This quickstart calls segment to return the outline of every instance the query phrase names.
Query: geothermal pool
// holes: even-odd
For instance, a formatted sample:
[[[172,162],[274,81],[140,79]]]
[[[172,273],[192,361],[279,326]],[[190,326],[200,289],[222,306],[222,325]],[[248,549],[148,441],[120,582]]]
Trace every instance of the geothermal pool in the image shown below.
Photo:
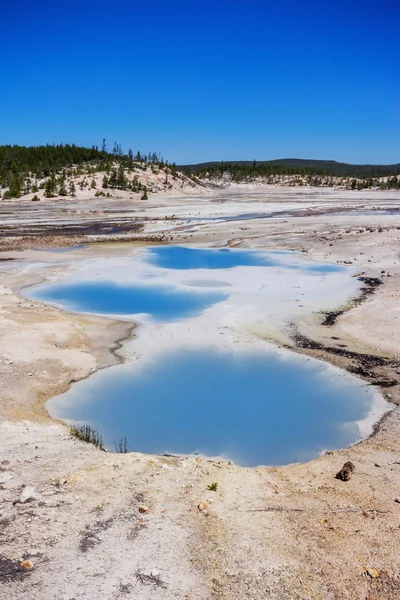
[[[358,291],[359,283],[345,267],[308,261],[296,253],[258,250],[197,249],[174,246],[161,246],[128,252],[128,256],[85,260],[67,277],[29,290],[28,297],[58,305],[69,310],[115,316],[137,322],[136,338],[127,345],[134,361],[101,371],[74,385],[65,393],[50,400],[47,406],[52,416],[70,422],[88,423],[100,431],[107,446],[113,451],[115,443],[126,437],[130,450],[151,453],[199,454],[230,459],[241,465],[281,464],[309,460],[325,450],[348,446],[368,433],[372,424],[386,409],[386,403],[372,388],[353,376],[318,361],[280,349],[262,339],[311,312],[339,306]]]

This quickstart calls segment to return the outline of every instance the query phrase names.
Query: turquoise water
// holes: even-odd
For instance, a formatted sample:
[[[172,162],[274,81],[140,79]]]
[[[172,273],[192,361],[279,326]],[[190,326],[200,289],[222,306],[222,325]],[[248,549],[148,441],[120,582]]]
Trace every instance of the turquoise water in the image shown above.
[[[355,379],[328,375],[326,367],[316,361],[306,361],[296,356],[283,359],[275,352],[234,352],[203,347],[196,350],[184,348],[170,352],[162,352],[152,359],[145,359],[97,373],[87,380],[77,383],[65,394],[49,402],[49,409],[56,417],[89,423],[101,432],[107,446],[114,451],[114,443],[126,437],[131,451],[186,454],[197,452],[210,456],[223,456],[245,466],[280,464],[309,460],[323,450],[347,446],[359,438],[359,430],[354,421],[361,419],[367,414],[371,401],[370,392]]]
[[[85,263],[77,279],[37,287],[29,291],[28,297],[53,303],[73,311],[115,315],[145,315],[149,318],[139,331],[133,349],[140,354],[141,335],[147,341],[149,350],[135,362],[102,371],[74,385],[67,393],[48,402],[51,413],[57,418],[88,423],[100,431],[110,450],[125,436],[132,451],[186,454],[197,452],[210,456],[225,456],[242,465],[281,464],[311,459],[323,450],[347,446],[359,439],[360,432],[356,422],[365,418],[371,408],[373,397],[370,389],[354,378],[333,375],[323,363],[304,360],[295,355],[286,354],[285,359],[276,351],[245,351],[240,343],[231,345],[229,327],[235,333],[236,314],[245,314],[250,323],[254,306],[254,319],[271,319],[274,307],[267,302],[284,303],[296,286],[296,294],[327,293],[343,283],[341,272],[348,277],[346,268],[307,261],[294,252],[268,252],[260,250],[200,249],[170,246],[149,248],[141,255],[123,257],[123,264],[104,260]],[[287,277],[280,280],[281,295],[269,297],[263,293],[286,268],[304,270],[300,278]],[[188,321],[188,326],[178,328],[181,320],[196,317],[219,303],[223,309],[213,313],[215,331],[208,331],[210,321],[205,318],[200,326]],[[231,271],[238,267],[258,268],[249,279],[241,272],[242,279]],[[211,332],[223,350],[210,345]],[[171,340],[171,350],[159,350],[166,347],[165,340]],[[193,339],[199,340],[195,348]]]
[[[56,304],[69,310],[114,315],[133,315],[144,314],[156,321],[171,321],[198,316],[208,308],[229,298],[229,283],[222,280],[193,279],[183,282],[181,286],[164,284],[158,285],[147,281],[154,280],[155,274],[150,275],[145,272],[138,278],[141,282],[129,283],[115,283],[110,272],[110,280],[77,281],[43,285],[29,290],[29,298]],[[268,267],[302,270],[304,273],[320,275],[346,271],[344,267],[323,263],[314,263],[300,258],[295,252],[230,249],[195,249],[177,246],[160,246],[146,249],[142,256],[127,258],[127,267],[130,261],[150,266],[157,271],[192,270],[231,270],[238,267],[265,267],[265,283],[268,284]]]
[[[227,294],[217,291],[202,291],[181,289],[165,286],[129,284],[117,284],[111,281],[101,281],[97,282],[86,282],[62,283],[43,286],[32,290],[30,297],[42,301],[55,303],[69,310],[84,312],[93,312],[101,314],[123,315],[136,314],[146,314],[155,321],[168,321],[187,318],[196,316],[214,304],[222,301],[227,298]]]
[[[343,271],[343,267],[324,263],[313,263],[301,260],[301,264],[294,262],[282,263],[282,256],[293,256],[294,253],[282,251],[262,251],[234,249],[196,249],[178,246],[162,246],[146,249],[145,258],[147,262],[160,268],[181,270],[192,269],[229,269],[241,266],[254,266],[277,267],[284,266],[288,268],[301,269],[314,272],[338,272]]]

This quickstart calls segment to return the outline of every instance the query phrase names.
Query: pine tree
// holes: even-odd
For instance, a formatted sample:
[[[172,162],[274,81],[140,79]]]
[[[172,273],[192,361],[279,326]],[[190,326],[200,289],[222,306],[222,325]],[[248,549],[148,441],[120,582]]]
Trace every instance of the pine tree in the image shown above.
[[[113,169],[112,169],[109,177],[108,180],[109,187],[112,188],[112,189],[117,187],[117,172],[115,168]]]
[[[56,190],[56,181],[54,173],[52,173],[50,177],[48,179],[45,186],[45,194],[44,192],[45,197],[50,198],[54,197]]]
[[[60,178],[60,181],[59,188],[58,192],[60,196],[67,196],[68,194],[65,183],[65,176],[64,176]]]
[[[10,184],[8,193],[10,198],[19,198],[21,195],[21,178],[19,174],[15,172],[12,176],[11,182]]]
[[[94,179],[92,179],[91,186],[90,185],[91,189],[96,189],[97,185],[96,187],[96,183]]]
[[[72,197],[75,197],[76,193],[76,189],[75,185],[73,181],[71,181],[69,185],[69,192]]]
[[[141,200],[148,200],[147,187],[145,187],[143,193],[141,197]]]
[[[124,168],[122,164],[122,162],[119,166],[116,182],[116,187],[119,189],[125,189],[127,181],[125,177]]]
[[[103,189],[107,189],[109,186],[109,180],[105,174],[102,181],[102,187]]]

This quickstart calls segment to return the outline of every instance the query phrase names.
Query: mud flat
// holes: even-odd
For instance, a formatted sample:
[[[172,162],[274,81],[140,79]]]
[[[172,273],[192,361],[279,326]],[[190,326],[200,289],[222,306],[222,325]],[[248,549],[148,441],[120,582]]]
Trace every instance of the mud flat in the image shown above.
[[[42,402],[96,370],[129,357],[126,346],[117,341],[132,335],[131,326],[112,319],[69,313],[20,297],[22,287],[65,274],[84,256],[123,256],[123,244],[94,246],[65,253],[15,250],[1,254],[0,273],[1,374],[0,427],[0,587],[3,597],[35,599],[71,598],[199,598],[203,599],[270,598],[277,599],[397,599],[400,594],[400,502],[400,423],[398,406],[380,421],[372,436],[357,445],[325,455],[311,462],[283,467],[241,468],[221,460],[209,461],[200,457],[175,457],[106,453],[70,437],[67,427],[49,420]],[[354,266],[359,275],[383,281],[361,302],[333,308],[340,313],[323,325],[326,315],[314,312],[278,331],[260,330],[258,337],[328,361],[378,385],[389,401],[399,404],[400,314],[400,218],[395,214],[378,214],[367,208],[380,204],[400,206],[400,195],[395,193],[323,192],[307,197],[306,190],[230,190],[194,197],[152,198],[148,207],[139,206],[144,229],[134,237],[137,245],[154,234],[174,243],[300,250],[306,258]],[[231,221],[222,219],[190,223],[190,230],[176,230],[176,215],[225,216],[245,212],[280,212],[289,205],[313,208],[310,215]],[[334,477],[347,460],[356,466],[350,481],[343,482]],[[326,211],[326,202],[354,206],[351,215]],[[217,491],[207,490],[212,482],[218,482]],[[56,202],[45,210],[57,212]]]

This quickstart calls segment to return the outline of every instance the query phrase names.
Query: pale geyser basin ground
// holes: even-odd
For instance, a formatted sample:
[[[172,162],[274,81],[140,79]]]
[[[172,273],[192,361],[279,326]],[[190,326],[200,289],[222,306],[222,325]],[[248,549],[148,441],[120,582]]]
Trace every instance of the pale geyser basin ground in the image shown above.
[[[177,247],[158,247],[141,251],[137,249],[126,257],[85,260],[68,278],[29,290],[29,297],[54,303],[71,310],[117,316],[138,321],[137,337],[128,345],[135,362],[97,373],[47,404],[51,415],[68,421],[86,422],[99,429],[108,447],[126,436],[131,450],[152,453],[168,452],[183,454],[198,452],[207,456],[223,456],[243,465],[280,464],[311,459],[324,450],[350,445],[370,432],[372,424],[388,408],[381,396],[358,379],[322,363],[279,350],[258,338],[268,335],[312,311],[331,308],[342,304],[358,291],[359,283],[346,268],[303,260],[297,253],[238,250],[193,249]]]

